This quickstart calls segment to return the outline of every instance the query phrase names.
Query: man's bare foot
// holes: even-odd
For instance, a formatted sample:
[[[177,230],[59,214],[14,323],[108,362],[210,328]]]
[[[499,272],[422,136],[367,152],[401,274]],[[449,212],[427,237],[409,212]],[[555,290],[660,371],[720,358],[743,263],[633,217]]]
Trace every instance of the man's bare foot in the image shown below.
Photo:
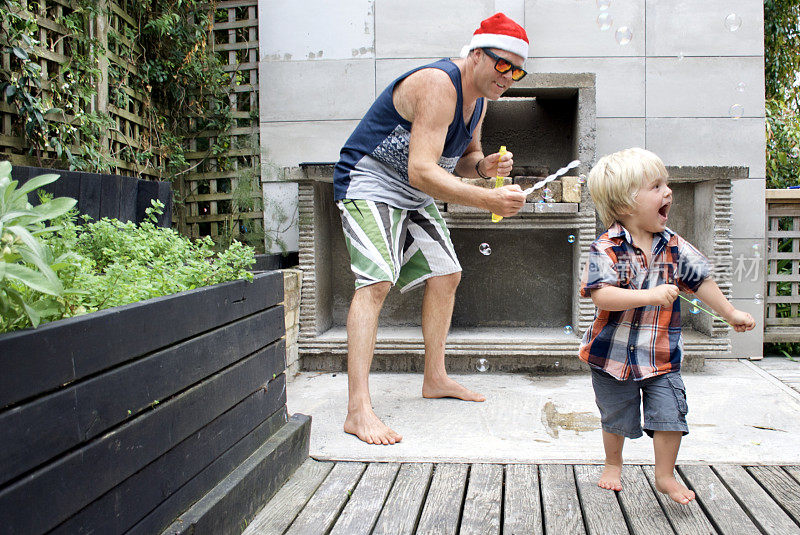
[[[599,487],[609,490],[618,491],[622,491],[621,478],[622,465],[615,465],[606,463],[603,471],[597,483]]]
[[[435,380],[433,379],[426,379],[423,381],[422,394],[424,398],[442,398],[449,397],[469,401],[482,402],[486,400],[485,396],[467,389],[445,375],[444,378]]]
[[[674,476],[660,478],[656,476],[655,481],[655,488],[660,492],[669,495],[671,499],[680,504],[687,504],[695,498],[695,493],[677,481]]]
[[[344,432],[355,435],[361,440],[369,444],[380,444],[387,445],[394,444],[402,440],[402,436],[398,434],[382,422],[375,414],[371,408],[360,410],[349,410],[344,425]]]

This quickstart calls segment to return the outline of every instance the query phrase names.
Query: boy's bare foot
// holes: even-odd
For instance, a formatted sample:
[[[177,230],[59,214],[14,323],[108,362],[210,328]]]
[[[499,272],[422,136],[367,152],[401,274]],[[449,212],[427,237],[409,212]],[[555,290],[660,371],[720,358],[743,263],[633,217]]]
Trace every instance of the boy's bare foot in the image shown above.
[[[424,398],[443,398],[448,397],[455,398],[467,401],[483,402],[486,398],[482,395],[472,391],[462,386],[447,376],[440,379],[424,379],[422,390],[422,394]]]
[[[597,483],[599,487],[609,490],[618,491],[622,491],[621,478],[622,465],[605,464],[604,469]]]
[[[382,422],[375,414],[371,408],[357,410],[349,410],[344,425],[344,432],[357,436],[361,440],[369,444],[377,444],[387,445],[394,444],[402,440],[402,436],[398,434]]]
[[[695,493],[677,481],[673,475],[669,477],[655,478],[655,488],[660,492],[669,495],[671,499],[680,504],[687,504],[695,498]]]

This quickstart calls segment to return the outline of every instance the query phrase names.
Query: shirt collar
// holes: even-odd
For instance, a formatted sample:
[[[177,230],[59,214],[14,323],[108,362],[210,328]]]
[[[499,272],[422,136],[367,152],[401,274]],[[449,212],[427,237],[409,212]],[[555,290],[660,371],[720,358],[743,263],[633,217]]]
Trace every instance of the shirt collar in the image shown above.
[[[609,238],[620,238],[632,245],[633,241],[631,236],[627,229],[619,222],[615,221],[607,231]],[[672,230],[666,227],[665,230],[654,235],[660,238],[654,249],[660,249],[662,245],[668,243],[670,239],[674,234]]]

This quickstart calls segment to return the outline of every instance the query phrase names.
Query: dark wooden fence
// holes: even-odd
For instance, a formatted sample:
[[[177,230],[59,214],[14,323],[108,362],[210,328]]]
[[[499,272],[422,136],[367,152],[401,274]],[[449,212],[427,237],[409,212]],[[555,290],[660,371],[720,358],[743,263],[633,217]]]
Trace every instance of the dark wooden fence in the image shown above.
[[[158,533],[184,514],[178,525],[190,530],[196,525],[214,526],[214,534],[232,531],[254,514],[308,455],[309,417],[287,418],[283,297],[283,274],[277,271],[257,275],[253,283],[235,281],[94,313],[0,336],[0,502],[0,533]]]
[[[89,215],[95,220],[106,217],[139,223],[144,220],[147,208],[151,206],[151,200],[159,200],[165,205],[164,212],[159,218],[158,225],[169,228],[172,220],[172,204],[171,183],[138,179],[134,177],[21,166],[13,166],[12,171],[12,178],[23,183],[32,178],[45,174],[58,174],[61,178],[41,188],[55,197],[71,197],[78,201],[77,208],[80,213]],[[32,204],[38,204],[38,199],[36,193],[31,193],[28,198]]]

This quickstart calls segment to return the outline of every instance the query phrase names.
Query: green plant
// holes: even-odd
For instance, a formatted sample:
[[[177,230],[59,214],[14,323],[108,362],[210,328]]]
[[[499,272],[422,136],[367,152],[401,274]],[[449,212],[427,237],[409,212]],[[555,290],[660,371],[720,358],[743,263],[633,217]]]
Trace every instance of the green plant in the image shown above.
[[[64,285],[59,276],[59,272],[77,264],[78,259],[69,250],[56,254],[42,238],[57,231],[57,227],[46,227],[45,222],[63,215],[74,206],[76,200],[62,197],[44,202],[33,208],[28,201],[28,193],[57,179],[59,175],[44,175],[37,177],[18,188],[18,182],[11,179],[11,165],[7,162],[0,162],[0,246],[2,250],[0,265],[0,331],[14,330],[62,316],[67,312],[69,298],[76,293]]]
[[[766,133],[767,187],[782,188],[800,184],[800,120],[798,116],[800,109],[800,6],[796,0],[765,0],[764,7],[766,122]]]
[[[20,329],[75,315],[237,279],[253,280],[248,268],[255,262],[254,249],[234,240],[225,250],[216,251],[209,236],[194,242],[169,228],[158,227],[156,223],[164,205],[153,200],[145,221],[139,224],[104,218],[98,221],[76,214],[74,199],[64,198],[51,199],[45,194],[40,194],[41,204],[33,208],[27,201],[27,195],[37,193],[37,189],[56,180],[59,175],[45,175],[32,179],[20,188],[10,177],[11,165],[3,161],[0,166],[0,248],[3,252],[0,267],[0,332]]]

